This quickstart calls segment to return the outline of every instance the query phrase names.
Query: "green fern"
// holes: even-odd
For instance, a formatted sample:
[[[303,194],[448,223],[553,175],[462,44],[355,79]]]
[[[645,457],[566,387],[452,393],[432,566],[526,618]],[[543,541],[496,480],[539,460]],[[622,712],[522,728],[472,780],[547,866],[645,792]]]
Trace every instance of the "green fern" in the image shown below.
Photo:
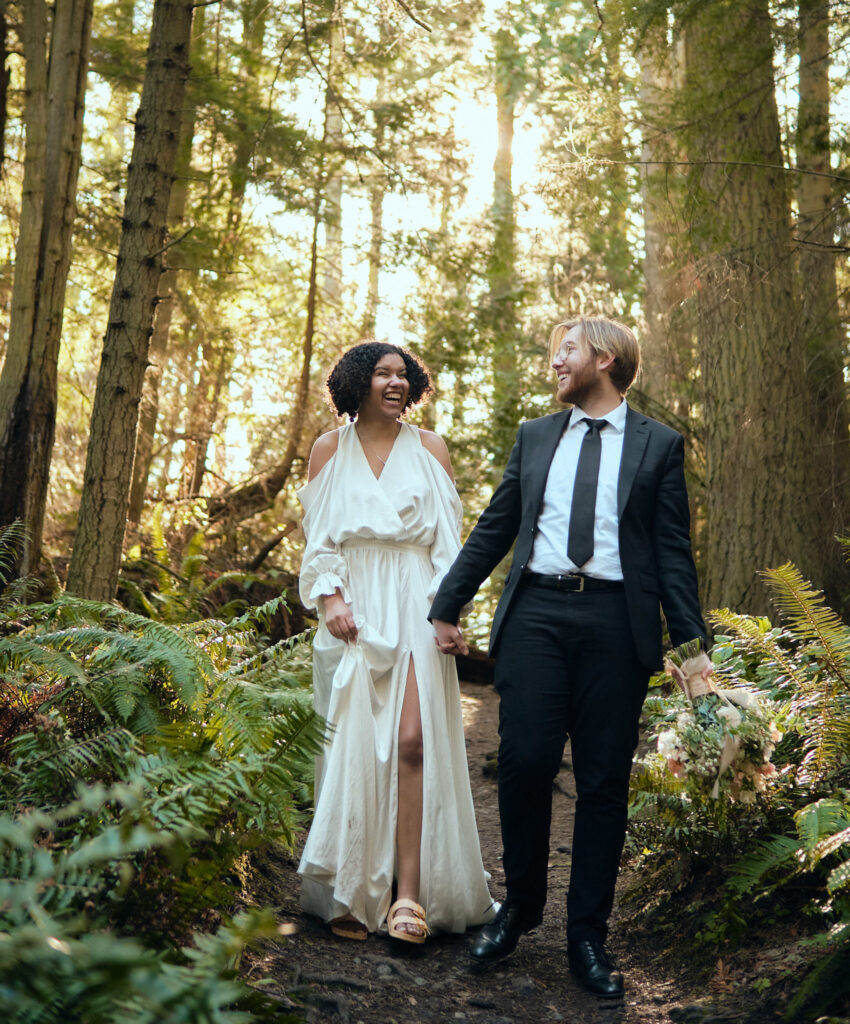
[[[5,587],[14,576],[21,550],[26,539],[27,533],[24,525],[19,519],[4,527],[0,528],[0,587]]]
[[[798,871],[800,843],[798,836],[775,836],[768,840],[762,841],[751,851],[736,863],[726,884],[727,891],[734,896],[741,896],[759,889],[759,896],[767,895],[789,881]]]
[[[745,641],[749,651],[758,656],[759,660],[777,665],[779,678],[784,686],[791,686],[799,692],[808,688],[809,682],[807,675],[771,634],[763,629],[758,618],[737,613],[727,608],[712,610],[708,616],[711,623],[724,632]]]
[[[325,729],[310,703],[308,637],[268,647],[255,627],[281,605],[281,598],[229,622],[211,619],[171,626],[116,606],[63,597],[48,603],[21,605],[4,624],[0,604],[0,661],[4,692],[21,723],[0,751],[0,1017],[16,1024],[83,1019],[154,1023],[163,1019],[230,1023],[242,1019],[232,1004],[246,992],[227,977],[241,944],[264,928],[254,919],[225,926],[216,937],[197,936],[193,946],[178,950],[168,943],[201,911],[231,901],[235,861],[263,840],[292,841]],[[159,953],[116,935],[113,928],[145,927],[153,911],[162,934]]]
[[[795,635],[816,645],[814,649],[834,676],[846,689],[850,690],[850,675],[848,671],[847,661],[850,656],[850,631],[837,614],[826,605],[823,593],[812,588],[793,564],[787,563],[777,569],[766,570],[763,574],[771,591],[772,598],[782,616],[789,624]]]
[[[801,845],[800,854],[810,866],[818,862],[835,849],[829,842],[823,845],[824,837],[834,838],[836,834],[842,834],[850,822],[850,812],[841,800],[830,798],[823,798],[803,808],[794,816]]]

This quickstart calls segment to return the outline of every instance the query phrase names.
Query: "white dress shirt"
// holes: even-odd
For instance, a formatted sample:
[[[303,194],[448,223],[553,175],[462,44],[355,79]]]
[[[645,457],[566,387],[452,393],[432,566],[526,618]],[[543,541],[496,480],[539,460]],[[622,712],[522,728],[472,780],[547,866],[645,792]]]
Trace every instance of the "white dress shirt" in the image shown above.
[[[593,556],[581,567],[577,567],[567,555],[568,534],[575,478],[581,446],[589,425],[581,421],[588,415],[577,406],[573,408],[568,426],[561,438],[550,465],[532,553],[527,567],[534,572],[556,575],[579,571],[585,575],[608,580],[623,580],[619,551],[617,491],[627,411],[627,402],[623,401],[603,418],[608,424],[600,431],[601,452],[595,509],[594,542]]]

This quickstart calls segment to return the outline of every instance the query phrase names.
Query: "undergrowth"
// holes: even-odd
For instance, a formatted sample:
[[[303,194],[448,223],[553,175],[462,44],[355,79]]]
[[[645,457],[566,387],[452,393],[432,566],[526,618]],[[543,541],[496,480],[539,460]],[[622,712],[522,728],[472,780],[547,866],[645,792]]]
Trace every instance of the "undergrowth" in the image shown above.
[[[25,581],[5,580],[20,530],[10,526],[0,536],[0,1017],[10,1024],[202,1022],[226,1024],[259,1019],[266,997],[235,979],[240,952],[248,941],[277,932],[272,913],[256,909],[228,914],[237,905],[242,865],[249,851],[269,841],[290,842],[309,794],[313,758],[320,748],[324,727],[313,711],[309,689],[310,644],[308,635],[269,645],[260,625],[277,611],[281,597],[228,620],[210,618],[170,625],[120,607],[62,596],[50,602],[27,603]]]
[[[782,1007],[785,1021],[808,1020],[848,1000],[850,989],[850,630],[791,564],[765,573],[782,625],[774,626],[766,619],[719,610],[710,615],[717,634],[712,656],[721,685],[743,685],[781,705],[783,738],[772,755],[778,772],[752,805],[697,795],[651,758],[633,773],[628,847],[637,882],[629,895],[633,910],[652,928],[675,914],[674,932],[686,928],[705,964],[714,963],[718,954],[745,942],[760,927],[767,932],[785,913],[803,924],[794,930],[811,933],[798,942],[801,972]],[[665,696],[663,680],[658,679],[645,708],[651,730],[678,713],[677,699]],[[769,988],[769,979],[760,979],[763,990]]]

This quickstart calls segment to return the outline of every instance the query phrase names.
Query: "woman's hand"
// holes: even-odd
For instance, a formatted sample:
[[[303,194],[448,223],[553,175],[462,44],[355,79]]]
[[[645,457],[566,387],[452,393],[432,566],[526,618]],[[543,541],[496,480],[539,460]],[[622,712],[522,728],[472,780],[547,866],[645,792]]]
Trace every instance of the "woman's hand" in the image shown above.
[[[325,617],[325,624],[332,636],[347,643],[356,642],[358,633],[350,607],[344,600],[338,590],[334,595],[325,596],[323,600]]]

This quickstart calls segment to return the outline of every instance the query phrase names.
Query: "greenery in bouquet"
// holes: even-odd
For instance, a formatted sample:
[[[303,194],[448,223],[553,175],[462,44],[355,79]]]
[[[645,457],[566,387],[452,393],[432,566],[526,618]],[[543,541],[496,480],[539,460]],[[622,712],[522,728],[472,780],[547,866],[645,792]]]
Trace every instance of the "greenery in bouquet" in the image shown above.
[[[672,725],[656,734],[657,751],[648,757],[659,762],[694,795],[723,795],[746,804],[754,801],[756,793],[764,792],[768,783],[777,773],[770,759],[775,745],[783,735],[761,704],[754,704],[735,722],[740,710],[719,694],[707,694],[697,699],[694,705],[687,704],[676,717]],[[733,760],[720,771],[729,740],[736,744]]]
[[[770,760],[776,744],[783,736],[777,724],[780,709],[768,698],[741,687],[722,689],[716,685],[713,664],[695,641],[671,652],[666,668],[682,692],[667,701],[667,716],[655,725],[656,750],[643,759],[643,765],[651,771],[669,773],[691,797],[721,797],[744,804],[753,803],[758,793],[763,793],[778,773]]]

